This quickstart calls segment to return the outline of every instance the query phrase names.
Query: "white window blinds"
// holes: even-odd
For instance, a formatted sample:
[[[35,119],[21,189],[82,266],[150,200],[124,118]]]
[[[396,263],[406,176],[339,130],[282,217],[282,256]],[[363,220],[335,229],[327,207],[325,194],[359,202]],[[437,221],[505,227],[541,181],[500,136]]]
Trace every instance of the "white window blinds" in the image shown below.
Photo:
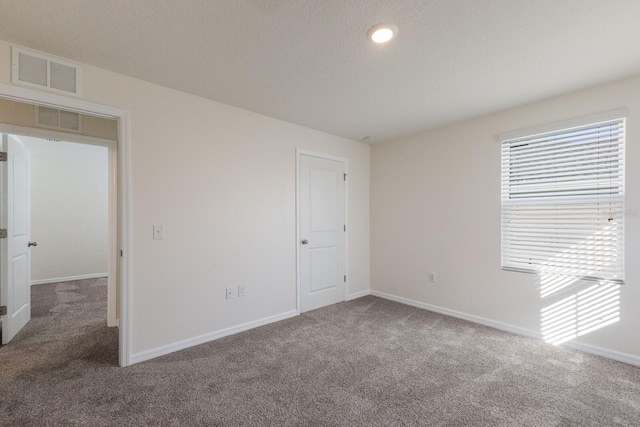
[[[570,276],[588,280],[603,280],[620,283],[624,282],[624,207],[624,151],[625,119],[617,119],[568,129],[510,139],[502,140],[502,219],[502,269]]]

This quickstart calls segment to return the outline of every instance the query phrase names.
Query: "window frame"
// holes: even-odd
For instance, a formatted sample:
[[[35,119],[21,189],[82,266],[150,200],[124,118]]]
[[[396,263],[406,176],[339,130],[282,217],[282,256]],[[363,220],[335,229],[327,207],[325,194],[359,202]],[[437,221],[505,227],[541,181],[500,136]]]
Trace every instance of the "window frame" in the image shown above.
[[[550,274],[573,277],[582,280],[624,284],[625,274],[625,238],[626,228],[625,224],[626,174],[626,151],[628,128],[628,110],[624,109],[616,110],[543,125],[497,135],[500,143],[500,153],[501,164],[500,168],[501,232],[500,240],[501,244],[501,268],[505,271],[512,271],[536,274],[549,274],[539,262],[533,262],[530,269],[514,265],[519,263],[506,261],[513,253],[511,242],[511,234],[510,219],[505,221],[505,211],[515,206],[525,205],[529,202],[526,197],[515,203],[510,196],[505,203],[505,171],[508,175],[511,171],[510,163],[505,170],[505,159],[504,148],[505,144],[520,139],[524,140],[531,139],[547,134],[568,132],[575,128],[596,126],[601,123],[620,121],[623,127],[621,146],[622,157],[620,169],[621,177],[621,196],[618,197],[620,206],[621,230],[619,234],[622,240],[618,252],[621,264],[618,274],[607,278],[607,274],[591,275],[572,274],[567,271],[555,271]],[[575,207],[581,205],[581,200],[577,198],[566,197],[551,198],[544,202],[538,201],[538,206],[550,206],[562,204]],[[508,188],[507,193],[511,195],[509,181],[506,184]],[[505,237],[505,229],[508,230],[509,237]],[[513,210],[509,210],[506,215],[511,215]],[[507,257],[504,256],[507,250]]]

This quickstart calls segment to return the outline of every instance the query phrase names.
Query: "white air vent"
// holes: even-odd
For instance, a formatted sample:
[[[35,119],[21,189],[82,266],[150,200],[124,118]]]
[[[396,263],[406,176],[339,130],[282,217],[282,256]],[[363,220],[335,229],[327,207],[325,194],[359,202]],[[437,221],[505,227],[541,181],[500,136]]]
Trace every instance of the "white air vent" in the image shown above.
[[[12,82],[29,86],[49,89],[67,94],[71,94],[80,95],[81,69],[78,65],[65,61],[21,48],[12,47]]]
[[[74,112],[41,106],[36,106],[36,125],[40,127],[49,128],[67,132],[82,133],[82,118],[81,114]]]

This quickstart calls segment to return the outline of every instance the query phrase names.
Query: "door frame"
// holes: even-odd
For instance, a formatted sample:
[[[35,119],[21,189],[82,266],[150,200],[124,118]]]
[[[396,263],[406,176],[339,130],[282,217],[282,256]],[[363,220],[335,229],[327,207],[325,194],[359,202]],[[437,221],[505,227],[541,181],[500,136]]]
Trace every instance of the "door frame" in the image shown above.
[[[304,155],[329,160],[337,161],[343,163],[345,173],[348,178],[349,172],[349,160],[343,157],[297,148],[296,148],[296,311],[297,315],[301,315],[301,273],[300,269],[301,253],[300,243],[301,239],[300,193],[300,158]],[[346,301],[349,294],[349,250],[349,235],[350,229],[348,221],[348,187],[349,180],[347,179],[345,184],[344,203],[344,209],[346,230],[345,235],[345,274],[347,278],[344,289],[343,301]]]
[[[0,82],[0,98],[19,102],[69,110],[83,114],[88,114],[118,121],[117,160],[116,177],[110,177],[111,182],[116,178],[118,186],[118,203],[117,222],[120,231],[109,237],[119,243],[120,256],[119,269],[116,282],[119,299],[118,309],[119,315],[118,323],[119,329],[119,365],[124,367],[131,364],[132,348],[131,344],[132,330],[131,299],[132,266],[131,259],[131,239],[132,229],[131,194],[130,133],[130,113],[126,110],[94,103],[82,100],[16,86]],[[110,149],[110,159],[114,156]]]

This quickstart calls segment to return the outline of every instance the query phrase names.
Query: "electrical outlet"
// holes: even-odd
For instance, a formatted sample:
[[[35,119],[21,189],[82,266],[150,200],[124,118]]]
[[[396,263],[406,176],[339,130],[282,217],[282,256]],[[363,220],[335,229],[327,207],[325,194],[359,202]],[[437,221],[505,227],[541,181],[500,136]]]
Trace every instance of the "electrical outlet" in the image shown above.
[[[431,283],[436,283],[437,279],[436,278],[436,273],[434,272],[429,272],[428,275],[428,281]]]
[[[234,287],[227,287],[226,290],[226,299],[233,299],[234,297]]]
[[[238,297],[244,297],[246,296],[246,292],[245,287],[244,285],[238,285]]]

